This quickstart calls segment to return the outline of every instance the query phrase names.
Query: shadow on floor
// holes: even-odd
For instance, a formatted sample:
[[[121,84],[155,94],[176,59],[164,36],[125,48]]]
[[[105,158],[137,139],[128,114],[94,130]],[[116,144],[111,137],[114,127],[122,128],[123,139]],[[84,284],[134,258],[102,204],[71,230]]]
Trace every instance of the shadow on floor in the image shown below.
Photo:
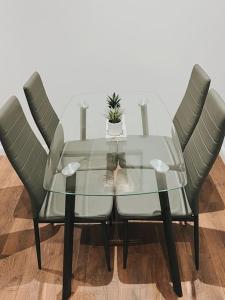
[[[220,190],[220,186],[215,184],[211,176],[208,176],[205,180],[200,193],[199,202],[199,212],[201,213],[214,212],[224,210],[225,208],[223,200],[223,195],[222,195]]]
[[[18,280],[22,280],[23,284],[32,281],[34,278],[40,282],[61,284],[62,279],[63,246],[64,226],[55,225],[53,230],[51,224],[41,227],[41,234],[42,270],[38,270],[36,256],[34,241],[34,235],[33,230],[27,230],[19,231],[0,236],[0,247],[1,253],[0,268],[4,267],[4,276],[0,276],[0,288],[18,285],[14,278]],[[74,271],[73,292],[79,287],[87,283],[94,286],[100,286],[109,284],[112,280],[113,272],[108,272],[106,265],[103,243],[98,225],[92,225],[95,229],[93,231],[97,238],[97,243],[92,244],[84,242],[80,242],[80,240],[85,241],[90,238],[84,236],[89,229],[81,229],[79,224],[79,227],[75,227],[73,266]],[[114,260],[114,248],[111,247],[111,265],[113,268]]]
[[[62,278],[63,232],[63,226],[56,226],[56,234],[51,236],[52,229],[49,224],[41,229],[43,242],[41,244],[43,266],[43,270],[39,271],[37,268],[36,256],[32,230],[28,231],[26,230],[8,234],[6,245],[2,254],[10,256],[0,259],[0,267],[4,267],[4,276],[0,277],[0,287],[11,286],[16,286],[15,277],[20,279],[23,284],[30,282],[35,278],[37,281],[57,284],[61,284]],[[130,238],[139,241],[138,245],[129,245],[128,265],[126,271],[122,267],[122,246],[117,246],[117,266],[119,279],[122,283],[129,284],[141,284],[156,283],[159,290],[166,299],[176,299],[171,286],[167,263],[167,258],[165,249],[163,229],[162,224],[142,223],[136,223],[129,225],[129,230]],[[224,252],[225,232],[223,231],[205,228],[200,228],[200,239],[201,243],[200,260],[200,271],[196,272],[194,266],[192,248],[192,226],[188,225],[184,227],[179,224],[174,224],[174,230],[178,255],[181,277],[181,281],[189,281],[193,282],[198,279],[206,284],[225,287],[225,271]],[[83,285],[98,286],[108,285],[112,281],[113,273],[107,271],[99,226],[93,225],[88,228],[75,228],[74,255],[73,264],[74,274],[74,278],[72,286],[73,293],[75,293],[78,287]],[[115,247],[111,246],[111,265],[114,265]],[[220,277],[217,276],[219,270]]]
[[[18,202],[15,208],[14,213],[14,217],[17,218],[28,219],[32,219],[32,214],[30,198],[28,193],[26,189],[24,188],[22,192]]]
[[[6,234],[0,235],[0,258],[3,258],[8,257],[14,254],[34,246],[35,245],[34,236],[34,230],[32,229],[28,229],[26,230],[18,231]],[[56,234],[59,229],[60,228],[55,226],[54,229],[51,224],[49,224],[45,226],[40,228],[40,232],[41,240],[42,242],[47,240],[51,238],[52,236]]]
[[[122,251],[122,247],[118,247],[118,273],[120,281],[127,284],[140,284],[155,283],[165,299],[177,299],[169,282],[170,280],[167,261],[166,247],[164,240],[163,226],[160,224],[144,223],[135,223],[129,225],[129,238],[133,240],[143,241],[142,244],[129,246],[128,262],[127,269],[123,270],[122,263],[123,256]],[[224,254],[225,232],[223,231],[205,228],[200,228],[200,269],[198,272],[195,270],[193,249],[193,228],[191,225],[183,226],[175,223],[173,226],[174,230],[180,270],[181,281],[191,281],[192,283],[197,279],[207,284],[225,287],[225,269]],[[218,277],[218,269],[219,267],[220,276]],[[215,265],[215,258],[217,261],[217,265]],[[223,254],[223,256],[218,255],[219,253]]]

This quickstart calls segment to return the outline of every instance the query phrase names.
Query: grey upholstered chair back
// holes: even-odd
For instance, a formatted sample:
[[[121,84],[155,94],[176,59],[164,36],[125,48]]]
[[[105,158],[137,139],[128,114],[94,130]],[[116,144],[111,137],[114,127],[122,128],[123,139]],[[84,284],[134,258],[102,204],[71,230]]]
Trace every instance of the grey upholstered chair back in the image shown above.
[[[43,183],[47,154],[37,138],[36,137],[27,121],[21,106],[18,100],[15,96],[12,96],[4,105],[0,110],[0,139],[7,156],[12,165],[28,191],[31,199],[33,213],[35,218],[37,216],[45,197],[46,193],[43,187]]]
[[[32,114],[35,121],[48,147],[50,148],[51,142],[53,138],[56,128],[59,122],[59,119],[50,102],[47,95],[40,76],[36,71],[25,84],[23,88]]]
[[[201,185],[208,174],[213,164],[219,153],[224,139],[225,131],[225,104],[223,100],[215,90],[211,89],[209,92],[199,120],[190,139],[187,144],[183,153],[187,171],[187,182],[186,191],[192,210],[197,213],[198,211],[198,195]]]
[[[194,65],[188,85],[185,94],[181,103],[175,115],[173,120],[180,142],[183,151],[197,123],[201,113],[208,91],[211,80],[204,70],[198,65]]]

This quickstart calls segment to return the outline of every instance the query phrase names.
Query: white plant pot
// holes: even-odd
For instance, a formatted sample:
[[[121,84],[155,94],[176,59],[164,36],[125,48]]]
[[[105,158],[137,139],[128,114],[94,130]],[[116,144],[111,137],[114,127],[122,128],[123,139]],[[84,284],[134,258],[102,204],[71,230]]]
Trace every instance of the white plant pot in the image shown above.
[[[122,133],[122,121],[121,121],[117,123],[114,123],[108,122],[108,134],[111,136],[120,136]]]

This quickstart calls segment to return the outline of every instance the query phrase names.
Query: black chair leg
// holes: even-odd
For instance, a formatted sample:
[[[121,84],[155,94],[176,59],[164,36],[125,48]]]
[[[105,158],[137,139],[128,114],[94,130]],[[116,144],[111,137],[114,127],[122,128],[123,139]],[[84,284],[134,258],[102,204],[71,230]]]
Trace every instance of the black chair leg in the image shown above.
[[[195,258],[195,262],[196,270],[200,269],[199,268],[199,217],[198,215],[194,217],[194,242]]]
[[[128,249],[128,222],[126,219],[123,224],[124,228],[123,246],[123,268],[125,269],[127,265]]]
[[[102,222],[102,230],[104,243],[104,247],[106,262],[109,273],[111,271],[110,260],[110,250],[108,236],[108,230],[106,222]]]
[[[40,241],[39,227],[38,222],[37,220],[33,219],[34,228],[35,238],[36,251],[38,264],[38,268],[41,269],[41,256]]]

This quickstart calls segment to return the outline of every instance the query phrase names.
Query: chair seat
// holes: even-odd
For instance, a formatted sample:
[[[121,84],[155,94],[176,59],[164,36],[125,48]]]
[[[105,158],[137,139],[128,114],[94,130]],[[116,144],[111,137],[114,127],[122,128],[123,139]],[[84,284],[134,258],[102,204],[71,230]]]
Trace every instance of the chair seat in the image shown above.
[[[161,214],[160,202],[158,193],[152,193],[154,194],[137,195],[125,196],[121,196],[117,197],[117,209],[120,216],[128,217],[132,218],[132,217],[136,218],[141,217],[153,217],[160,216]],[[187,216],[192,214],[192,212],[186,195],[184,190],[180,189],[175,189],[177,190],[172,190],[168,192],[171,211],[172,216]]]
[[[75,215],[77,218],[98,219],[105,219],[111,214],[113,203],[113,199],[109,196],[84,196],[76,196],[75,205]],[[65,195],[58,193],[48,193],[46,196],[39,214],[40,218],[49,219],[59,219],[64,218],[65,214]]]

